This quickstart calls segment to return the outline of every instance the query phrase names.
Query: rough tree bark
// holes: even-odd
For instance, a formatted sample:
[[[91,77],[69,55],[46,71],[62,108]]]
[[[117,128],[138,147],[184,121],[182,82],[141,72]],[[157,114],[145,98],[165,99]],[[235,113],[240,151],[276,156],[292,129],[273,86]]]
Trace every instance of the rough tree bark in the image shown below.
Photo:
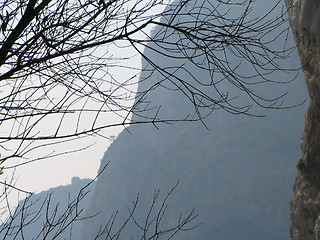
[[[290,233],[293,240],[309,240],[320,239],[320,30],[320,0],[285,0],[288,8],[288,12],[291,25],[297,44],[302,64],[311,101],[309,108],[306,114],[304,134],[302,140],[302,149],[303,155],[299,167],[299,172],[293,187],[294,193],[290,208],[292,225],[290,229]]]

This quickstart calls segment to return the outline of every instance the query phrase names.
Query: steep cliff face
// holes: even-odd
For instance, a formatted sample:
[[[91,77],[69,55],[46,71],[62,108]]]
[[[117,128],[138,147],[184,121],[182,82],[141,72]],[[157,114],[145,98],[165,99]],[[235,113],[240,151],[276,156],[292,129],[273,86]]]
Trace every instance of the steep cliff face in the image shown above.
[[[316,0],[285,0],[289,11],[289,16],[293,32],[297,43],[300,56],[311,100],[310,105],[305,118],[305,129],[302,141],[303,156],[302,161],[301,168],[294,184],[294,196],[291,205],[291,216],[292,224],[290,232],[293,240],[309,240],[320,239],[320,1]]]
[[[152,126],[144,125],[131,126],[120,134],[110,147],[101,161],[101,168],[110,162],[109,167],[98,179],[88,212],[89,217],[98,213],[96,217],[86,221],[82,228],[81,240],[93,239],[109,221],[112,214],[119,210],[117,218],[125,220],[132,202],[140,192],[137,220],[144,223],[155,189],[160,189],[164,194],[180,179],[180,183],[168,205],[168,212],[164,225],[178,222],[180,211],[187,212],[194,207],[199,215],[199,221],[203,225],[190,232],[186,232],[174,239],[192,240],[196,239],[243,240],[286,240],[290,238],[288,230],[289,222],[288,206],[291,196],[291,186],[297,171],[295,165],[301,154],[299,148],[303,125],[304,106],[295,108],[280,111],[260,110],[268,116],[264,118],[252,118],[241,115],[234,115],[218,110],[205,120],[209,131],[200,123],[182,123],[171,126],[160,126],[159,131]],[[166,111],[158,113],[169,118],[180,117],[194,110],[192,104],[176,91],[167,91],[168,85],[148,93],[145,102],[163,106]],[[307,95],[302,73],[297,80],[285,86],[289,94],[286,100],[293,104],[305,99]],[[122,239],[139,239],[143,231],[133,223],[123,230]],[[142,90],[161,77],[155,74],[142,73],[139,86]],[[145,54],[152,59],[156,59],[158,64],[177,65],[177,61],[158,57],[146,49]],[[194,68],[188,66],[188,70],[196,74],[199,79],[207,78]],[[288,69],[299,61],[297,54],[287,64]],[[270,87],[270,92],[278,92],[281,85],[276,84]],[[272,77],[276,79],[282,76],[277,70]],[[96,239],[106,239],[108,231]],[[147,67],[147,62],[143,61],[143,68]],[[242,71],[252,71],[249,67]],[[116,230],[117,220],[112,230]],[[263,85],[261,91],[266,90]],[[224,87],[228,89],[227,83]]]

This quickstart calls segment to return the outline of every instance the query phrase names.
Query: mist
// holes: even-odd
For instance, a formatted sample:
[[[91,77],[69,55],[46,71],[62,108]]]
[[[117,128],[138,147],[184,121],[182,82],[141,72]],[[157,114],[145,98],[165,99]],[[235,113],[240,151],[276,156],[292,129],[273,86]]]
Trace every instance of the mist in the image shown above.
[[[231,99],[229,103],[241,111],[228,113],[225,106],[215,106],[211,108],[195,108],[195,103],[191,102],[188,93],[178,90],[184,88],[157,71],[144,59],[135,102],[135,109],[139,114],[133,115],[131,120],[133,124],[125,128],[111,143],[100,162],[99,175],[90,186],[84,189],[87,193],[81,206],[81,220],[74,223],[73,229],[64,232],[57,239],[91,240],[114,239],[156,239],[161,238],[183,240],[212,240],[289,240],[289,204],[292,193],[292,184],[297,171],[296,165],[301,156],[300,143],[306,106],[307,92],[302,71],[298,70],[288,76],[280,71],[272,71],[267,78],[274,79],[295,79],[285,84],[253,85],[254,90],[273,99],[284,94],[284,99],[278,109],[252,104],[249,95],[240,91],[228,81],[217,81],[217,93],[201,84],[196,87],[209,96],[219,98],[218,93]],[[210,82],[212,75],[200,69],[182,57],[168,58],[159,55],[155,50],[162,47],[151,42],[144,50],[145,55],[158,66],[188,83],[192,83],[196,79]],[[90,180],[74,180],[51,204],[68,199],[77,199],[77,194]],[[281,69],[296,69],[300,67],[299,58],[295,50],[290,57],[279,64]],[[251,66],[236,58],[227,59],[239,67],[238,71],[250,75],[256,75]],[[159,119],[188,119],[186,121],[135,124],[146,119],[153,119],[155,115]],[[26,228],[25,239],[32,239],[32,234],[40,228],[35,222]],[[257,16],[265,11],[265,6],[276,0],[255,6],[254,11]],[[161,30],[159,26],[152,30],[153,37],[158,37]],[[294,46],[294,38],[290,34],[286,44]],[[249,106],[249,115],[240,113],[244,106]],[[42,198],[49,193],[44,191],[43,195],[33,195],[33,199]],[[56,214],[62,214],[65,207],[61,206]],[[183,15],[180,20],[187,21],[189,15]],[[228,14],[238,14],[235,7]],[[53,196],[60,191],[52,188]],[[39,205],[35,204],[31,208],[38,209]],[[184,66],[173,70],[172,66]],[[217,56],[222,56],[223,52],[217,52]],[[205,104],[205,98],[198,101]],[[201,116],[201,121],[193,121]],[[171,35],[173,43],[176,36]],[[73,193],[66,197],[68,191]],[[217,73],[216,78],[222,77]]]

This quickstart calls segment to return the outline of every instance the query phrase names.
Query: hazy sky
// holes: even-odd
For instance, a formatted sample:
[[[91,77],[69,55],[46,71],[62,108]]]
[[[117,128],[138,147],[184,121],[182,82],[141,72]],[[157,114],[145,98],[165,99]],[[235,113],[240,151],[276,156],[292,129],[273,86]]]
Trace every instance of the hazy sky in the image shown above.
[[[81,178],[94,178],[100,165],[100,160],[110,144],[110,140],[100,137],[90,137],[80,142],[76,142],[70,145],[65,144],[66,152],[69,147],[74,148],[81,147],[95,143],[93,146],[86,150],[71,154],[63,155],[57,157],[44,160],[18,167],[16,170],[15,176],[17,180],[16,186],[28,191],[42,191],[55,186],[70,184],[73,176],[78,176]],[[132,75],[132,71],[116,68],[110,73],[117,79],[126,79]],[[122,57],[131,56],[135,53],[127,49],[123,50],[115,49],[107,49],[116,57]],[[116,136],[123,128],[112,128],[106,130],[103,132],[105,136]],[[128,65],[132,67],[140,67],[141,60],[138,56],[128,61]],[[109,122],[113,120],[112,116],[110,116]],[[55,149],[58,151],[61,149]]]
[[[27,191],[36,192],[42,191],[56,186],[70,184],[73,176],[77,176],[81,178],[94,178],[96,175],[100,165],[100,161],[111,142],[111,141],[105,138],[97,136],[93,137],[91,136],[77,141],[55,146],[51,151],[62,152],[87,147],[85,146],[92,145],[88,149],[70,154],[61,155],[57,157],[50,158],[20,166],[15,169],[16,186]],[[118,68],[110,69],[112,75],[120,81],[132,77],[133,71]],[[106,137],[117,136],[123,129],[123,127],[114,127],[103,130],[101,133]],[[137,56],[126,63],[134,67],[140,67],[141,63],[141,58]],[[118,123],[123,120],[118,120],[114,114],[111,114],[106,117],[106,123]],[[42,149],[38,149],[33,156],[37,158],[49,153],[49,151],[43,152]],[[124,53],[119,50],[112,49],[120,55],[124,57]],[[10,166],[18,163],[18,159],[17,161],[10,161]],[[126,49],[126,53],[128,56],[134,54]],[[6,170],[7,176],[11,175],[12,171]],[[74,122],[70,121],[70,127],[74,126]],[[86,118],[81,120],[86,123]],[[92,119],[88,119],[88,123],[92,121]],[[50,122],[46,124],[50,127]],[[135,80],[138,81],[138,75]]]
[[[90,137],[80,143],[84,146],[88,143],[94,145],[85,150],[74,153],[62,155],[60,156],[35,162],[18,167],[15,174],[17,181],[16,186],[28,191],[42,191],[56,186],[70,184],[72,176],[78,176],[81,178],[94,178],[96,175],[100,165],[100,161],[111,142],[105,138],[97,137]],[[109,136],[116,135],[119,133],[120,129],[114,128],[106,131]],[[81,144],[78,142],[73,144],[76,145]]]
[[[91,147],[83,151],[38,161],[18,167],[14,170],[6,170],[4,175],[0,176],[3,182],[5,178],[9,179],[12,175],[12,172],[15,171],[14,177],[16,181],[14,185],[21,189],[32,192],[38,192],[62,185],[70,184],[72,177],[77,176],[81,178],[94,178],[96,175],[100,165],[100,161],[111,142],[107,138],[97,137],[89,137],[77,142],[66,144],[62,146],[57,146],[52,150],[57,152],[80,148],[93,144]],[[115,47],[107,48],[108,54],[111,53],[114,58],[123,58],[134,55],[136,56],[125,62],[126,66],[140,68],[141,64],[141,58],[137,55],[136,51],[130,50],[128,48],[120,50]],[[131,70],[115,67],[108,72],[118,81],[122,81],[132,77],[134,73]],[[103,135],[108,137],[112,136],[116,136],[123,130],[123,126],[116,128],[110,128],[103,131]],[[43,151],[40,149],[35,152],[34,158],[43,156]],[[108,122],[119,121],[111,115],[105,120]],[[14,193],[10,198],[14,202],[17,200],[16,195],[18,193]],[[16,159],[12,162],[8,163],[10,166],[19,163]],[[155,11],[162,13],[164,6],[161,8],[158,7]],[[8,127],[4,129],[0,129],[0,131],[8,131]],[[152,28],[148,28],[145,32],[150,32]],[[70,122],[70,127],[76,123]],[[23,198],[23,194],[20,194],[20,199]],[[50,123],[49,122],[45,124],[49,127]],[[137,75],[135,81],[139,79]],[[23,161],[28,161],[28,159],[24,159]],[[137,87],[133,85],[133,89]]]

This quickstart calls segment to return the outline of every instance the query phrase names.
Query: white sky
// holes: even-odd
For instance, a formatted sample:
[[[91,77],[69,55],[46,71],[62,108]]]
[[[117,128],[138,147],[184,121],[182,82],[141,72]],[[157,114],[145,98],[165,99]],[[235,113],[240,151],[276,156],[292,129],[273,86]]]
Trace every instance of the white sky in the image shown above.
[[[96,175],[100,165],[100,161],[110,144],[110,140],[100,137],[92,137],[84,139],[86,140],[84,141],[72,143],[71,145],[64,145],[65,148],[74,147],[79,147],[96,143],[88,149],[75,153],[64,155],[28,164],[17,168],[15,173],[16,181],[17,179],[16,186],[27,191],[38,192],[57,186],[70,184],[72,177],[77,176],[81,178],[94,178]],[[123,129],[119,127],[120,128],[114,128],[106,129],[103,133],[107,136],[116,136]],[[122,78],[126,78],[132,74],[127,70],[119,70],[119,69],[112,73],[116,77],[121,76]],[[131,60],[129,64],[134,67],[139,67],[141,62],[140,58],[136,58]],[[121,55],[122,53],[114,49],[114,56]],[[113,119],[111,115],[109,121]],[[0,177],[3,179],[5,174]]]
[[[94,145],[83,151],[64,155],[35,162],[20,166],[15,169],[15,186],[24,190],[32,192],[39,192],[57,186],[70,184],[72,177],[77,176],[81,178],[94,178],[96,175],[100,165],[100,161],[110,144],[110,140],[98,136],[94,137],[89,137],[84,140],[79,141],[69,144],[63,144],[63,146],[55,146],[60,149],[53,149],[59,151],[68,151],[72,149],[80,148],[94,143]],[[111,73],[117,80],[130,78],[133,73],[129,70],[119,69],[113,69]],[[115,57],[131,56],[137,53],[124,48],[125,54],[118,49],[108,49],[113,55]],[[117,136],[124,128],[118,127],[116,128],[110,128],[103,131],[104,136]],[[129,66],[140,68],[141,60],[138,56],[125,63]],[[11,177],[13,170],[6,170],[5,174],[0,177],[2,181]],[[117,119],[110,115],[108,122],[112,121],[119,122]],[[43,155],[40,149],[36,154]],[[163,11],[163,9],[158,8],[154,11]],[[13,165],[18,162],[12,162]],[[70,126],[75,123],[70,123]],[[150,31],[151,27],[147,30]]]
[[[81,178],[94,178],[96,175],[100,165],[100,161],[110,144],[110,140],[99,136],[90,136],[82,139],[54,146],[49,152],[49,150],[37,149],[31,157],[36,158],[46,155],[52,151],[63,152],[83,148],[89,145],[93,145],[85,150],[63,155],[26,164],[10,170],[5,170],[4,174],[0,176],[1,181],[12,176],[12,172],[15,171],[14,177],[16,181],[15,186],[26,191],[33,192],[39,192],[57,186],[70,184],[72,177],[77,176]],[[138,72],[130,70],[115,68],[110,70],[112,75],[119,80],[125,80],[131,77]],[[114,127],[103,130],[99,133],[106,137],[117,136],[123,129],[123,127]],[[139,68],[141,67],[141,58],[136,56],[122,64],[124,64]],[[115,114],[110,113],[109,115],[104,115],[106,123],[118,123],[122,121],[116,118]],[[29,159],[24,159],[23,161],[11,160],[6,162],[6,166],[12,166],[27,160]],[[135,52],[125,49],[127,56],[132,56]],[[124,55],[119,49],[113,49],[117,54]],[[75,123],[69,120],[70,128],[74,127]],[[50,120],[47,120],[46,125],[50,127]],[[132,88],[135,92],[137,85]],[[86,123],[86,118],[81,120]],[[88,122],[92,122],[92,119],[88,119]],[[8,129],[0,129],[1,131],[5,131]],[[138,81],[138,75],[135,81]],[[16,199],[15,194],[14,195],[13,199]]]
[[[90,136],[82,139],[54,146],[54,150],[58,152],[70,151],[71,150],[80,149],[90,145],[90,147],[82,151],[79,151],[68,154],[63,154],[59,156],[25,164],[14,169],[5,170],[4,174],[0,175],[0,180],[8,182],[14,173],[14,186],[29,192],[33,192],[37,193],[58,186],[71,184],[71,180],[75,176],[82,178],[94,178],[97,174],[100,165],[100,161],[110,145],[111,141],[101,136]],[[13,190],[8,197],[11,207],[17,206],[18,202],[26,197],[26,194]],[[106,137],[117,136],[123,129],[123,127],[114,127],[103,130],[99,133]],[[53,150],[47,151],[49,150],[44,151],[40,148],[34,152],[34,158],[41,157],[51,152]],[[132,73],[123,70],[119,73],[119,69],[113,73],[114,75],[121,74],[121,77],[125,79],[129,77]],[[141,63],[140,57],[138,58],[132,59],[130,64],[140,67]],[[111,114],[106,120],[108,123],[113,122],[120,122],[113,114]],[[12,160],[9,165],[14,165],[22,162],[17,160]],[[1,205],[7,203],[4,201],[0,201],[0,208],[5,206]],[[6,215],[0,216],[0,220],[5,219]],[[75,122],[70,122],[70,126],[74,126]],[[47,126],[51,126],[49,122]]]
[[[77,152],[63,155],[27,164],[23,166],[19,166],[15,171],[15,176],[17,180],[16,186],[24,190],[34,192],[34,191],[39,192],[57,186],[70,184],[73,176],[77,176],[81,178],[94,178],[96,175],[100,165],[100,161],[104,153],[110,145],[110,141],[101,137],[89,137],[81,142],[75,142],[70,144],[73,149],[79,145],[94,144],[87,149]],[[105,131],[107,136],[117,135],[121,130],[120,128],[113,128]]]
[[[100,161],[110,144],[110,140],[99,136],[90,136],[82,139],[58,145],[54,145],[53,149],[44,151],[41,148],[33,152],[35,158],[41,157],[53,151],[61,152],[85,148],[90,145],[92,145],[84,150],[62,155],[55,157],[33,162],[17,167],[15,171],[16,186],[24,190],[32,192],[39,192],[57,186],[70,184],[72,177],[77,176],[81,178],[94,178],[96,175],[100,165]],[[117,136],[123,129],[123,127],[110,127],[99,133],[106,137]],[[115,69],[113,75],[117,76],[121,74],[121,78],[125,79],[132,75],[129,70],[123,70]],[[106,122],[111,123],[117,123],[122,122],[111,113],[110,116],[103,116],[107,117]],[[137,57],[129,62],[133,65],[140,67],[141,60],[140,57]],[[14,165],[22,161],[14,160],[10,162],[9,166]],[[74,122],[70,121],[70,128],[74,127]],[[13,170],[8,172],[6,169],[7,176],[10,176]],[[88,123],[92,121],[92,119],[88,119]],[[87,121],[82,118],[83,123]],[[50,127],[50,122],[46,124]],[[1,176],[2,180],[5,176]]]

